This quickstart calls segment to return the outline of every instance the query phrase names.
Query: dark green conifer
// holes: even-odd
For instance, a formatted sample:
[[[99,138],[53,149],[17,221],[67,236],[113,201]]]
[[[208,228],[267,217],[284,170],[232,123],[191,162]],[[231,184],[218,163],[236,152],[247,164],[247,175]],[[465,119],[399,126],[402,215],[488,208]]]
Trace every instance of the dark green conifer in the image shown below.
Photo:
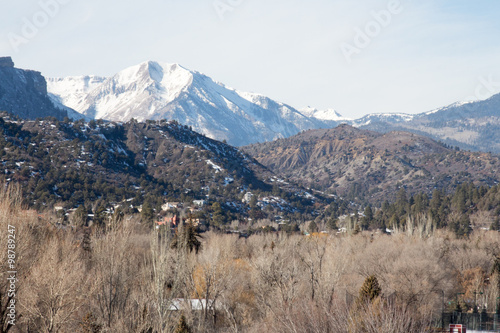
[[[201,235],[197,232],[196,228],[192,222],[184,223],[181,222],[177,229],[171,244],[171,247],[177,249],[192,252],[194,249],[197,254],[201,248],[201,240],[200,242]]]
[[[191,333],[192,331],[188,324],[187,325],[186,319],[184,315],[183,314],[180,318],[178,323],[175,329],[174,333]]]
[[[359,292],[359,301],[364,302],[372,302],[378,297],[381,295],[381,288],[379,284],[378,279],[373,275],[369,275],[365,280]]]
[[[308,231],[310,234],[318,232],[318,227],[316,223],[314,222],[316,221],[312,221],[309,223],[308,230]]]

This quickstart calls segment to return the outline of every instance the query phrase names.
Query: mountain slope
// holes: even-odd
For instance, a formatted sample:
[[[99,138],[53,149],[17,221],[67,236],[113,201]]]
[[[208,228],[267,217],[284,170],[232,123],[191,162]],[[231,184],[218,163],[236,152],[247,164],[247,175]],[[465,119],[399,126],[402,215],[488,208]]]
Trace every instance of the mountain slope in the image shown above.
[[[223,210],[239,216],[272,217],[276,214],[293,214],[304,210],[305,205],[311,207],[305,214],[309,214],[316,209],[311,206],[323,200],[319,197],[313,197],[302,188],[293,184],[281,182],[267,169],[253,159],[236,148],[206,137],[175,121],[157,121],[116,123],[99,120],[86,123],[82,120],[61,122],[51,118],[36,121],[20,120],[2,113],[0,119],[0,162],[2,166],[0,182],[19,182],[23,187],[26,203],[40,210],[58,204],[69,208],[84,204],[89,207],[102,203],[107,206],[125,202],[125,207],[136,206],[146,202],[158,208],[165,200],[190,203],[195,199],[203,199],[211,205],[215,202],[219,202]],[[250,207],[248,202],[242,203],[242,196],[250,191],[259,197],[259,206]],[[266,208],[265,212],[258,207]],[[232,221],[228,214],[228,222]]]
[[[108,79],[86,77],[66,79],[49,79],[49,91],[66,105],[91,118],[119,121],[126,121],[132,118],[142,121],[148,119],[157,120],[161,119],[176,120],[212,138],[223,140],[237,146],[262,141],[270,141],[277,138],[288,137],[306,129],[325,127],[337,123],[329,121],[328,125],[319,119],[307,117],[297,110],[287,105],[258,94],[241,92],[227,87],[198,72],[188,70],[177,64],[167,64],[150,61],[126,69]],[[89,80],[94,83],[85,85]],[[75,81],[79,84],[69,84]]]
[[[252,184],[256,188],[267,186],[255,175],[256,171],[261,174],[270,173],[233,147],[207,138],[175,122],[149,123],[139,123],[135,121],[123,124],[107,123],[102,121],[86,123],[82,122],[60,122],[47,119],[39,121],[22,121],[5,117],[0,119],[0,146],[3,152],[0,157],[4,167],[1,178],[23,182],[27,181],[26,191],[40,192],[40,185],[47,189],[47,193],[38,193],[33,198],[45,205],[53,204],[55,200],[72,202],[71,206],[79,204],[88,199],[82,190],[91,184],[99,183],[107,189],[96,187],[91,190],[95,198],[110,195],[116,202],[122,196],[133,197],[142,191],[175,197],[189,189],[195,198],[204,198],[210,188],[228,184],[228,178],[233,179],[227,189]],[[232,195],[228,194],[227,199],[233,199],[240,194],[236,190]]]
[[[6,111],[19,117],[26,119],[32,119],[51,116],[61,120],[68,115],[68,111],[56,107],[51,101],[47,93],[47,87],[45,79],[39,72],[15,68],[11,58],[9,57],[4,57],[0,59],[0,111]]]
[[[333,129],[323,129],[307,131],[292,137],[271,142],[247,146],[243,149],[270,169],[298,183],[315,189],[339,194],[352,200],[357,198],[379,203],[383,200],[393,198],[399,188],[405,188],[411,193],[422,191],[430,194],[435,189],[452,190],[458,184],[469,181],[490,185],[497,184],[500,178],[500,158],[484,153],[475,153],[456,151],[428,138],[405,132],[392,132],[384,134],[358,129],[345,124]]]
[[[204,74],[186,69],[179,65],[148,61],[126,69],[109,78],[89,76],[48,79],[48,89],[53,102],[60,106],[64,105],[83,114],[89,119],[103,119],[117,121],[158,119],[176,120],[209,137],[238,146],[288,137],[308,129],[331,128],[343,123],[384,133],[396,130],[409,131],[443,141],[448,144],[467,149],[489,151],[500,153],[500,137],[496,134],[500,132],[500,94],[483,101],[468,103],[458,103],[429,112],[413,115],[403,113],[393,114],[369,114],[358,119],[350,119],[342,116],[332,109],[318,110],[313,108],[297,109],[259,94],[240,92],[213,80]]]
[[[390,131],[397,130],[411,131],[423,135],[439,140],[451,145],[455,145],[466,149],[484,151],[490,151],[496,153],[500,153],[500,111],[500,93],[486,100],[482,101],[462,103],[456,103],[446,107],[415,115],[395,115],[384,117],[373,115],[366,116],[361,119],[354,122],[356,126],[385,133]]]

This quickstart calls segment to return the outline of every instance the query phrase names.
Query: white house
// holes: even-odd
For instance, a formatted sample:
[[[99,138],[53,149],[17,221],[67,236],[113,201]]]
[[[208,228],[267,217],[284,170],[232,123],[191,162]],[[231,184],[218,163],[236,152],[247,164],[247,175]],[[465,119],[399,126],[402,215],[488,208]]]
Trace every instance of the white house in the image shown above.
[[[213,310],[214,300],[210,300],[200,299],[192,299],[177,298],[173,299],[172,298],[169,308],[170,311],[191,310],[197,311],[201,311],[207,308],[207,302],[208,304],[208,309]]]
[[[246,192],[242,200],[243,203],[249,203],[254,195],[250,192]]]
[[[173,209],[180,208],[180,203],[178,202],[167,202],[161,206],[162,210],[165,211],[170,210],[168,209]]]
[[[193,204],[199,207],[202,207],[206,205],[206,201],[204,200],[195,200],[194,199]]]

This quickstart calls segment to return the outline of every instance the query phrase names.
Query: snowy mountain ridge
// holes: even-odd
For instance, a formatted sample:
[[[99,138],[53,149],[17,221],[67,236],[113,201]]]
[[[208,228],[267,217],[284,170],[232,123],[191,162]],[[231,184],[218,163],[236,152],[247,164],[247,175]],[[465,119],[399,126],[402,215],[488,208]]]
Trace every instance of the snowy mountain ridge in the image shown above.
[[[486,100],[469,102],[458,102],[445,107],[414,115],[407,115],[406,120],[392,118],[382,119],[384,118],[375,119],[371,122],[362,124],[359,127],[384,133],[392,131],[407,131],[427,136],[453,146],[459,147],[463,149],[500,153],[500,138],[498,134],[500,131],[500,94],[496,94]]]
[[[394,130],[411,131],[469,149],[474,149],[500,151],[500,142],[484,141],[485,138],[491,139],[491,135],[483,135],[492,132],[493,126],[500,126],[499,94],[487,100],[474,102],[461,102],[419,114],[393,113],[368,114],[358,119],[345,118],[333,109],[320,110],[310,107],[298,109],[260,94],[240,91],[229,87],[199,72],[190,70],[180,65],[147,61],[123,70],[111,77],[87,76],[47,79],[47,89],[54,104],[61,108],[68,107],[68,113],[71,118],[73,109],[84,115],[86,119],[102,119],[114,121],[127,121],[133,118],[140,121],[148,119],[155,120],[163,119],[176,120],[211,138],[237,146],[289,137],[307,129],[331,128],[343,123],[384,133]]]
[[[109,78],[91,76],[48,79],[48,89],[54,99],[90,118],[103,119],[115,121],[126,121],[132,118],[141,121],[148,119],[156,120],[161,119],[176,120],[213,139],[225,140],[234,145],[242,145],[262,141],[268,141],[293,135],[303,130],[331,126],[331,121],[327,124],[320,119],[309,117],[292,107],[259,94],[238,91],[213,80],[204,74],[189,70],[177,64],[171,64],[149,61],[128,68]]]
[[[327,121],[344,122],[348,122],[353,120],[352,118],[348,118],[343,116],[334,109],[327,109],[321,110],[309,106],[309,107],[298,110],[303,114],[309,117],[312,117],[318,119]]]

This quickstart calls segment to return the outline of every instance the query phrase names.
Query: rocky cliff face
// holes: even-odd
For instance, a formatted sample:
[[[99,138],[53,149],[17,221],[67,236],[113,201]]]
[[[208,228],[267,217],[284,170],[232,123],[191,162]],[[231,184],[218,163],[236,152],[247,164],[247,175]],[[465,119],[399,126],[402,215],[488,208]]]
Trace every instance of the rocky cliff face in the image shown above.
[[[411,196],[423,191],[429,195],[436,189],[452,192],[458,185],[469,182],[489,186],[497,185],[500,178],[500,157],[495,155],[454,150],[429,138],[408,132],[392,132],[384,134],[355,128],[348,125],[342,125],[333,129],[322,129],[306,131],[289,138],[243,147],[244,151],[277,174],[304,186],[329,193],[335,193],[351,200],[361,199],[374,204],[380,204],[385,200],[394,200],[397,192],[403,187]]]
[[[13,68],[14,66],[14,64],[11,57],[0,57],[0,67],[9,67]]]
[[[0,111],[6,111],[22,118],[29,119],[51,116],[61,120],[67,116],[67,112],[56,107],[49,98],[47,92],[47,84],[44,77],[39,72],[14,68],[14,63],[10,57],[2,57],[0,60]]]

